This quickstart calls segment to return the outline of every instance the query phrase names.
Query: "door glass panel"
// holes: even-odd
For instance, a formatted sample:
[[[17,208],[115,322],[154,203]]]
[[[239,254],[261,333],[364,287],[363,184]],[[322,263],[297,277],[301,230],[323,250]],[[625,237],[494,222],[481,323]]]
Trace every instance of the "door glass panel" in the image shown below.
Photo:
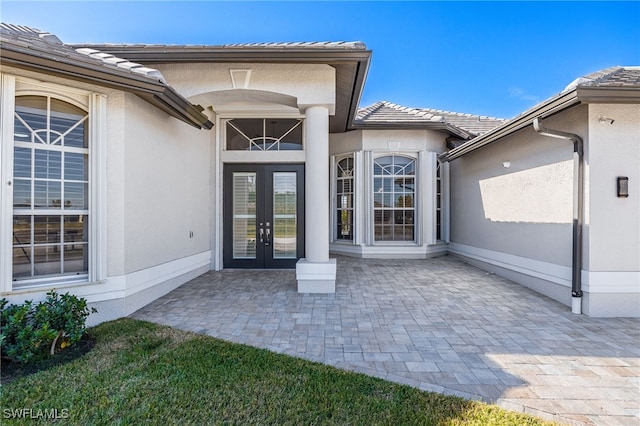
[[[233,172],[233,259],[256,259],[256,172]]]
[[[297,211],[296,207],[297,193],[296,172],[273,172],[273,258],[286,259],[296,258],[297,248],[296,243],[297,235],[296,231],[297,219]]]

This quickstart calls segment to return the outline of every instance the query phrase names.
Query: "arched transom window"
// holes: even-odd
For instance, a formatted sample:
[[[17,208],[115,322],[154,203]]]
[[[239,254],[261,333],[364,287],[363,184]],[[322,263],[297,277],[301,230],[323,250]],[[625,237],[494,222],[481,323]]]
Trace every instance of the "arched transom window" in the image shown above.
[[[373,178],[374,241],[415,241],[415,188],[416,160],[408,157],[396,155],[374,158]]]

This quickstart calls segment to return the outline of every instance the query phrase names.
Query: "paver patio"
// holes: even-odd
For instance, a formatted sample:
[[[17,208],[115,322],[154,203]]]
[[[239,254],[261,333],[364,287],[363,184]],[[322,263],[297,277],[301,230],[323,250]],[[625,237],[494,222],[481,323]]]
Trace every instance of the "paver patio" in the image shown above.
[[[594,318],[572,314],[569,308],[507,280],[481,270],[449,256],[426,260],[367,260],[338,257],[336,294],[297,294],[294,270],[228,270],[208,273],[189,282],[131,316],[311,360],[434,391],[476,399],[570,424],[640,425],[640,319]]]

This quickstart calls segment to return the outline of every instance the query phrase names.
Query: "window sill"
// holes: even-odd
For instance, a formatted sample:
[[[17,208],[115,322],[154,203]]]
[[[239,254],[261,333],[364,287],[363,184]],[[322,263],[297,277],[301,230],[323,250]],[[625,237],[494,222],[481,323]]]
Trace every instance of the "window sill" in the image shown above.
[[[83,278],[79,278],[73,281],[68,280],[56,282],[36,283],[32,283],[12,289],[11,291],[0,292],[0,297],[24,294],[46,292],[54,290],[66,289],[76,287],[82,287],[94,285],[103,284],[105,281],[90,281],[85,277]]]

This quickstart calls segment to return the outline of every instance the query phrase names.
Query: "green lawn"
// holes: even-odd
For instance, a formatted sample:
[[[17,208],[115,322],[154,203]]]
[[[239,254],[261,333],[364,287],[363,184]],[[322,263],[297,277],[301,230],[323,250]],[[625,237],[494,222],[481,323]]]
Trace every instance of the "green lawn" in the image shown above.
[[[535,425],[548,423],[527,415],[505,411],[497,407],[434,393],[423,392],[413,388],[303,360],[141,321],[122,319],[89,329],[97,341],[95,348],[83,357],[62,365],[21,378],[2,386],[0,401],[0,424],[33,423],[32,419],[17,421],[7,419],[10,409],[29,408],[31,417],[57,408],[62,424],[194,424],[287,424],[296,425],[319,424],[384,424],[395,425],[418,424],[484,425],[488,424]]]

